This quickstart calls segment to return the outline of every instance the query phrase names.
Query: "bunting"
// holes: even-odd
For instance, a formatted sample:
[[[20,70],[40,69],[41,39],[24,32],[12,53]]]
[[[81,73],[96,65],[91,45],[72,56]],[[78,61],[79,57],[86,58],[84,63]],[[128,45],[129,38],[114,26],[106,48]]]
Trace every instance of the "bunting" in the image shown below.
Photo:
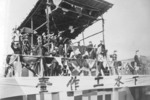
[[[60,57],[55,57],[56,61],[60,64],[59,65],[63,66],[62,63],[62,58]]]
[[[61,63],[63,62],[62,57],[45,57],[43,60],[43,61],[45,63],[41,64],[43,67],[47,67],[49,68],[44,68],[43,72],[44,71],[46,71],[50,73],[52,72],[48,71],[51,67],[50,67],[52,64],[54,59],[55,59],[59,66],[60,71],[62,69],[67,70],[67,72],[71,72],[70,75],[72,72],[72,75],[78,75],[82,73],[84,75],[89,75],[91,76],[96,75],[97,71],[96,66],[96,60],[92,59],[66,59],[65,64],[63,64]],[[37,72],[38,74],[41,69],[42,68],[38,65],[41,63],[40,60],[40,56],[33,56],[31,57],[30,55],[26,56],[22,55],[9,55],[11,56],[7,57],[7,62],[9,65],[16,66],[11,68],[8,70],[8,74],[9,72],[11,77],[11,73],[14,71],[16,76],[21,76],[23,71],[23,69],[21,67],[23,65],[29,65],[31,68],[33,65],[33,70],[39,69],[38,70]],[[105,73],[107,69],[107,71],[109,74],[110,76],[110,72],[113,76],[115,73],[115,71],[117,70],[119,74],[118,75],[135,75],[141,74],[148,73],[149,70],[150,72],[150,67],[149,69],[148,65],[144,64],[144,61],[147,62],[145,59],[143,62],[142,66],[135,68],[137,67],[132,65],[134,64],[131,64],[135,62],[131,61],[120,61],[116,63],[121,63],[120,65],[116,64],[118,65],[117,69],[115,70],[113,66],[113,63],[109,62],[106,63],[106,66],[104,73]],[[73,48],[75,54],[79,54],[83,52],[84,52],[85,48],[83,45],[83,47],[79,47],[75,46]],[[39,66],[35,69],[34,65],[35,66]],[[64,65],[68,67],[64,68],[63,67],[65,66]],[[19,61],[18,57],[21,58]],[[108,63],[110,64],[108,65],[107,65]],[[18,66],[20,67],[16,67],[17,66]],[[55,67],[54,65],[53,67]],[[58,68],[57,66],[56,68]]]
[[[92,69],[93,68],[95,63],[96,63],[96,60],[92,59],[86,59],[86,61],[88,64],[90,69]]]

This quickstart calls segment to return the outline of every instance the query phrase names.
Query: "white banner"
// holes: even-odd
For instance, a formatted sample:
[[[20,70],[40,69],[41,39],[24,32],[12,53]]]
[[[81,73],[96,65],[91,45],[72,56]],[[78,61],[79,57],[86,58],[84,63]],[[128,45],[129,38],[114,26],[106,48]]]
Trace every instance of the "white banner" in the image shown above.
[[[50,86],[48,85],[47,87],[48,93],[62,92],[73,91],[78,91],[98,89],[108,89],[113,88],[128,87],[147,86],[149,86],[150,84],[150,76],[116,76],[98,77],[89,77],[82,76],[84,77],[78,76],[64,76],[60,76],[58,77],[50,77],[48,83],[52,83],[52,85]],[[36,77],[31,77],[33,78],[28,77],[24,78],[26,77],[19,78],[19,77],[17,78],[0,78],[0,97],[2,98],[14,96],[30,94],[38,94],[40,90],[40,86],[36,87],[39,82],[38,78]]]

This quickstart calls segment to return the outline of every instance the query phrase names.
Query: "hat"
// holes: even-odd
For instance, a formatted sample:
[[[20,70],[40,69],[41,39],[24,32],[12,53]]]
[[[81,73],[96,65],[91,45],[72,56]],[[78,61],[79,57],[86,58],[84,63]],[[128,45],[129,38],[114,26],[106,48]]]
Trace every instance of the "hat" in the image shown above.
[[[100,43],[103,43],[103,40],[100,40]]]
[[[91,43],[93,41],[88,41]]]
[[[139,50],[136,50],[136,52],[139,52]]]
[[[117,52],[117,50],[114,50],[114,52]]]

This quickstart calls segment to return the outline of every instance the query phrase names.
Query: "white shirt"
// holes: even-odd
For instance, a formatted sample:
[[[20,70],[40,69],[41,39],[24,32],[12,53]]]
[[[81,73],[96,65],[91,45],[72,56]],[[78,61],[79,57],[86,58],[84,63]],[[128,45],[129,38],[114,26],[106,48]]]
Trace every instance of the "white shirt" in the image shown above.
[[[76,50],[71,52],[70,57],[70,58],[74,58],[75,55],[78,55],[82,53],[78,50],[80,49],[76,49]]]
[[[97,60],[100,61],[104,62],[102,61],[104,61],[103,55],[99,54],[97,56]]]
[[[102,51],[102,47],[100,45],[97,50],[97,54],[100,54]]]

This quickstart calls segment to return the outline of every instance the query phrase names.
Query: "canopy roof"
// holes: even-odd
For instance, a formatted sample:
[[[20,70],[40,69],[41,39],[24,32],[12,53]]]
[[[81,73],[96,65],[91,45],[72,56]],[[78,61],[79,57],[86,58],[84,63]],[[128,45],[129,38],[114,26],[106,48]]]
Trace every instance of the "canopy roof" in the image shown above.
[[[107,2],[103,0],[54,0],[52,1],[54,5],[52,7],[51,5],[52,12],[50,12],[49,16],[50,24],[49,22],[50,28],[49,27],[50,31],[51,34],[60,35],[63,37],[67,37],[68,38],[73,39],[81,33],[84,29],[93,24],[93,22],[97,21],[98,17],[104,14],[108,9],[112,7],[112,4]],[[18,28],[19,30],[24,27],[27,27],[31,28],[31,24],[33,25],[33,30],[34,29],[35,29],[41,25],[46,22],[46,12],[45,14],[46,4],[47,0],[38,0],[38,1],[34,7],[26,18],[21,24]],[[38,34],[42,34],[42,33],[47,31],[46,23],[42,28],[36,30]],[[32,22],[31,21],[32,18]],[[33,22],[33,24],[32,23]]]

